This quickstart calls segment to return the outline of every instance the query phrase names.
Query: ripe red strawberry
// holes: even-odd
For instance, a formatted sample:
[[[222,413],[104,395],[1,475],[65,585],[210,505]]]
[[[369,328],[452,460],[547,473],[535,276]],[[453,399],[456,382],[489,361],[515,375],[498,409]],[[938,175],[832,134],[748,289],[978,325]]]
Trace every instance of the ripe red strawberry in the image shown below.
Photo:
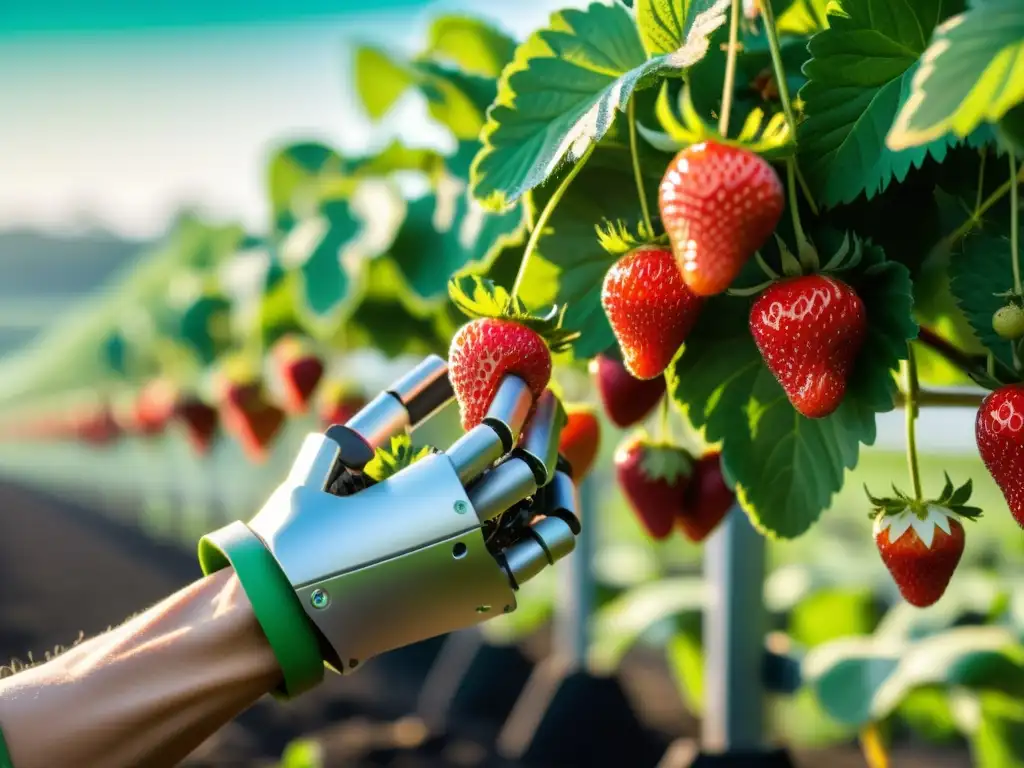
[[[110,444],[120,436],[122,431],[117,423],[109,406],[104,405],[88,409],[72,416],[72,422],[75,435],[84,442],[94,445],[101,446]]]
[[[725,481],[721,467],[721,456],[719,452],[712,452],[703,456],[695,462],[685,497],[682,511],[678,518],[679,527],[690,541],[697,542],[703,541],[717,526],[735,503],[735,494]]]
[[[689,289],[683,281],[670,251],[661,248],[646,246],[635,249],[620,258],[605,275],[602,292],[602,305],[621,350],[625,367],[635,378],[647,380],[661,376],[697,321],[703,300]]]
[[[1024,384],[1011,384],[994,391],[983,400],[976,417],[976,440],[979,452],[989,472],[1002,492],[1012,515],[1019,524],[1024,528]]]
[[[590,362],[590,371],[594,378],[606,414],[615,425],[621,428],[626,428],[637,424],[649,414],[665,394],[666,388],[664,376],[646,380],[638,379],[631,375],[622,362],[605,354],[600,354]]]
[[[459,329],[452,340],[449,352],[449,376],[460,410],[462,426],[467,431],[482,422],[503,378],[511,373],[524,381],[536,400],[546,388],[551,376],[551,350],[561,351],[579,334],[568,333],[561,328],[563,312],[554,307],[548,315],[541,317],[529,314],[521,302],[493,283],[475,276],[465,276],[451,280],[449,290],[453,302],[466,314],[475,318]]]
[[[932,605],[943,595],[964,551],[965,534],[960,519],[974,519],[981,515],[981,510],[967,505],[972,489],[971,480],[955,489],[947,474],[944,490],[938,499],[925,501],[911,499],[896,488],[896,498],[877,499],[867,493],[873,507],[875,542],[883,561],[904,598],[911,604],[921,608]]]
[[[749,258],[760,248],[775,229],[784,208],[784,191],[777,174],[765,160],[748,150],[709,141],[689,146],[678,153],[666,170],[659,191],[661,217],[684,281],[695,294],[708,296],[724,292],[736,278]]]
[[[218,415],[215,409],[195,396],[180,397],[175,406],[174,416],[184,425],[187,437],[194,450],[201,455],[205,454],[209,449],[217,430],[218,422]]]
[[[240,442],[247,456],[253,461],[260,462],[266,459],[268,446],[285,422],[285,413],[267,400],[260,381],[242,383],[228,383],[224,389],[220,416],[224,428]]]
[[[156,380],[146,385],[139,393],[135,401],[131,422],[131,430],[140,435],[149,437],[158,435],[162,433],[173,416],[176,394],[175,387],[165,380]]]
[[[843,399],[848,377],[866,336],[867,322],[864,304],[852,288],[836,278],[816,274],[783,280],[772,284],[762,292],[751,308],[749,323],[753,337],[769,370],[779,382],[793,406],[808,419],[824,417],[835,411]]]
[[[620,446],[615,457],[615,463],[618,481],[631,507],[650,536],[657,540],[665,539],[671,532],[675,522],[683,513],[685,495],[691,478],[692,460],[688,453],[675,446],[654,444],[640,436],[628,439]]]
[[[324,428],[337,424],[344,424],[353,416],[366,405],[366,398],[358,392],[353,390],[345,382],[328,382],[321,390],[319,414],[321,422]]]
[[[587,475],[598,453],[600,445],[600,424],[596,413],[592,408],[585,406],[567,407],[567,421],[560,436],[559,451],[572,467],[574,480],[578,483]]]
[[[294,414],[304,414],[308,408],[310,399],[321,379],[324,372],[324,365],[320,357],[308,350],[301,340],[295,337],[285,337],[275,345],[272,353],[283,389],[283,405],[286,412]]]

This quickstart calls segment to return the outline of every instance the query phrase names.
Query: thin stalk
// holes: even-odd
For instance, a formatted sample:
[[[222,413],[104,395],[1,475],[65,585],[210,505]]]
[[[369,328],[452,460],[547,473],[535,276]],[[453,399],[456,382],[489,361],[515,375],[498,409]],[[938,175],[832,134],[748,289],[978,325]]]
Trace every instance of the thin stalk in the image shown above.
[[[732,0],[730,14],[729,40],[727,50],[727,56],[720,116],[718,129],[722,138],[727,137],[735,79],[739,18],[741,13],[740,0]]]
[[[955,231],[947,239],[948,245],[952,246],[972,230],[980,222],[982,217],[991,207],[997,203],[1024,178],[1024,169],[1020,169],[1016,175],[1005,182],[978,206],[973,215],[969,218]]]
[[[628,121],[630,148],[633,171],[642,213],[643,223],[649,236],[653,236],[653,228],[639,160],[635,112],[635,99],[631,98],[628,105]]]
[[[1011,223],[1011,257],[1015,295],[1021,296],[1022,290],[1019,261],[1019,225],[1018,220],[1019,212],[1018,183],[1011,183],[1010,189]],[[1013,182],[1017,177],[1017,162],[1014,153],[1010,152],[1010,178]]]
[[[971,390],[966,388],[962,391],[920,390],[917,395],[916,402],[918,408],[967,408],[978,409],[988,392],[981,390]],[[908,407],[904,393],[898,392],[895,399],[896,408]]]
[[[667,394],[662,398],[659,416],[658,430],[658,438],[659,442],[666,444],[671,441],[670,412],[668,395]]]
[[[862,731],[860,737],[862,752],[869,768],[889,768],[889,758],[876,724],[868,724]]]
[[[979,152],[980,160],[977,186],[975,206],[975,211],[980,207],[982,200],[987,154],[986,149],[983,147]]]
[[[765,23],[765,30],[770,50],[774,73],[779,91],[780,100],[791,134],[795,139],[797,126],[795,117],[792,107],[781,54],[781,49],[773,10],[770,3],[765,0],[757,0]]]
[[[812,271],[817,270],[820,265],[817,254],[811,246],[804,232],[800,220],[797,195],[796,170],[796,163],[795,158],[788,158],[786,163],[787,171],[787,183],[788,205],[791,215],[794,232],[798,247],[798,254],[801,265]]]
[[[512,296],[517,297],[530,260],[535,250],[541,234],[546,226],[551,216],[572,182],[583,168],[596,146],[596,142],[591,142],[588,148],[575,164],[544,207],[534,226],[524,252],[512,290]]]
[[[918,408],[919,385],[915,358],[912,344],[908,341],[907,350],[907,359],[905,365],[905,407],[906,445],[908,468],[915,500],[921,501],[923,497],[917,451],[915,422]]]

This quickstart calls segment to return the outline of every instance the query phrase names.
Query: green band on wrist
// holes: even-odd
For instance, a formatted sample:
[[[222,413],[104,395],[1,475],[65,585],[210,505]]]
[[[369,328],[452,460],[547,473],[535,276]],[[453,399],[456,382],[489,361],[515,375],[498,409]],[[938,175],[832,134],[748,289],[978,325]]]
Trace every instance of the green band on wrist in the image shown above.
[[[2,731],[0,731],[0,768],[13,768],[13,762],[5,742]]]
[[[283,689],[274,694],[280,697],[291,698],[317,685],[324,677],[324,666],[317,635],[294,590],[272,555],[260,539],[244,523],[237,521],[201,538],[199,545],[199,558],[204,574],[208,575],[229,566],[233,567],[282,670],[284,681]]]

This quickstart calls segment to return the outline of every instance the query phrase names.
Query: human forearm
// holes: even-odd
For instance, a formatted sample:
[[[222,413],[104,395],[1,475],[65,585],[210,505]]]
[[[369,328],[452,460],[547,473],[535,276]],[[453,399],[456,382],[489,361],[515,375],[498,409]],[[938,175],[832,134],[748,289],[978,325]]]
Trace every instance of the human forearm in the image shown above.
[[[233,570],[224,570],[198,581],[121,626],[77,646],[48,663],[0,681],[0,724],[16,768],[51,768],[62,764],[82,768],[127,768],[175,765],[219,728],[280,682],[280,670]]]

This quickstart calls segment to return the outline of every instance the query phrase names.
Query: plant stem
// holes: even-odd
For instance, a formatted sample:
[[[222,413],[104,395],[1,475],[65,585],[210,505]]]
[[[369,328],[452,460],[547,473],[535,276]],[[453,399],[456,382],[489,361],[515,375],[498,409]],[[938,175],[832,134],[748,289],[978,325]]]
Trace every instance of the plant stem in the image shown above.
[[[979,152],[980,159],[975,206],[975,212],[981,206],[983,190],[987,153],[984,147]]]
[[[970,355],[927,327],[919,327],[918,341],[932,349],[952,364],[967,373],[984,370],[984,366],[979,367],[977,361]]]
[[[592,141],[585,152],[575,163],[565,178],[554,192],[537,219],[523,254],[518,272],[515,279],[511,293],[512,297],[517,297],[520,288],[525,276],[529,262],[535,250],[541,234],[554,211],[572,182],[582,169],[595,148],[596,143]]]
[[[628,122],[630,147],[633,171],[643,218],[643,223],[647,231],[647,237],[653,237],[653,228],[639,160],[635,112],[635,98],[631,98],[628,105]]]
[[[667,393],[662,399],[659,417],[659,431],[658,438],[661,443],[669,443],[671,438],[670,431],[670,417],[669,398]]]
[[[907,359],[905,363],[906,380],[905,385],[905,401],[906,449],[909,473],[915,500],[922,501],[922,491],[917,452],[915,422],[917,418],[919,386],[916,364],[912,342],[907,343]]]
[[[955,231],[947,239],[947,245],[952,246],[972,230],[981,221],[981,217],[994,205],[999,201],[1024,178],[1024,169],[1020,169],[1016,175],[1005,182],[978,206],[974,214],[970,217]]]
[[[1019,261],[1019,225],[1018,221],[1019,211],[1018,186],[1016,182],[1017,176],[1017,163],[1015,155],[1011,150],[1009,154],[1011,188],[1010,189],[1011,223],[1011,256],[1015,296],[1021,296],[1022,290]]]
[[[741,11],[740,0],[731,0],[729,36],[726,65],[723,87],[722,102],[718,130],[722,138],[727,137],[735,79],[739,19]]]
[[[757,0],[765,23],[765,31],[769,46],[781,104],[792,135],[795,140],[797,126],[790,99],[784,66],[782,60],[781,51],[772,4],[766,0]]]
[[[987,394],[984,390],[977,390],[965,389],[961,391],[951,390],[943,391],[919,390],[916,400],[918,408],[970,408],[977,409]],[[907,407],[907,400],[902,392],[898,392],[895,401],[896,408]]]
[[[889,768],[888,756],[876,724],[871,723],[862,730],[860,737],[862,751],[868,768]]]
[[[792,138],[796,139],[797,125],[791,102],[776,24],[771,2],[764,0],[757,0],[764,22],[765,32],[770,50],[774,74],[778,87],[780,100]],[[806,268],[814,270],[819,266],[817,256],[806,237],[801,225],[797,203],[796,184],[797,169],[795,156],[787,159],[787,176],[788,200],[801,263]]]

